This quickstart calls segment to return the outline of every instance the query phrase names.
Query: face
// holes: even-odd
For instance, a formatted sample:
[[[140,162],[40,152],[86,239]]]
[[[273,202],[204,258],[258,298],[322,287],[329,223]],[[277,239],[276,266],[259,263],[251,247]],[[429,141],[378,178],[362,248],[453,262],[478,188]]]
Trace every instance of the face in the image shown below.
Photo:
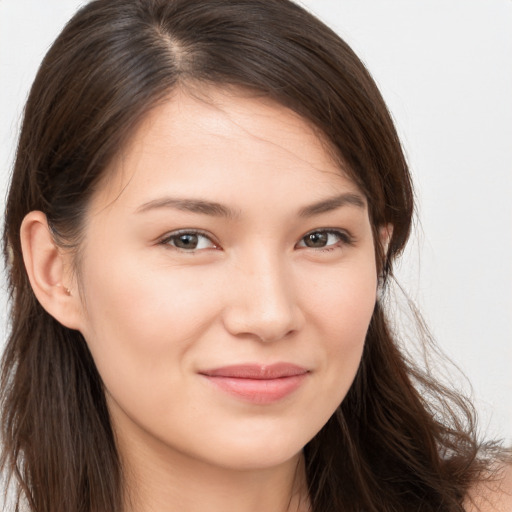
[[[329,156],[324,144],[306,122],[280,105],[248,95],[210,91],[208,102],[178,92],[150,113],[114,164],[90,205],[80,261],[81,328],[104,382],[113,425],[119,437],[132,445],[228,468],[262,468],[283,463],[297,455],[305,444],[318,432],[344,398],[357,371],[375,299],[377,282],[372,233],[365,197]]]

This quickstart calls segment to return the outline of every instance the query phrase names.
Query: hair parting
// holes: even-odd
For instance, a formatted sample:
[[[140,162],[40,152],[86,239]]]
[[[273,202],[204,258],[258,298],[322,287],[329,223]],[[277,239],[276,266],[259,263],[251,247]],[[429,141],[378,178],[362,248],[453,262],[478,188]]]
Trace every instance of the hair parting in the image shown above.
[[[27,101],[6,210],[3,243],[11,302],[11,329],[2,362],[0,395],[2,451],[0,466],[16,491],[14,511],[26,506],[31,512],[106,512],[123,510],[123,474],[100,376],[82,334],[56,322],[36,300],[24,268],[19,227],[29,211],[40,210],[46,214],[57,244],[76,253],[77,272],[80,266],[80,244],[88,205],[114,159],[120,156],[139,123],[151,109],[165,101],[178,87],[193,94],[209,87],[231,87],[266,97],[288,108],[309,122],[322,135],[343,170],[366,196],[375,241],[381,240],[381,230],[391,226],[387,247],[375,242],[375,256],[383,287],[393,275],[393,264],[409,237],[414,207],[413,189],[405,157],[389,112],[370,74],[346,43],[318,20],[290,0],[95,0],[82,7],[68,23],[43,60]],[[348,395],[324,427],[304,449],[307,479],[313,512],[401,512],[462,512],[468,488],[487,473],[493,447],[479,442],[471,404],[406,358],[387,317],[385,299],[378,299],[367,334],[362,362]]]

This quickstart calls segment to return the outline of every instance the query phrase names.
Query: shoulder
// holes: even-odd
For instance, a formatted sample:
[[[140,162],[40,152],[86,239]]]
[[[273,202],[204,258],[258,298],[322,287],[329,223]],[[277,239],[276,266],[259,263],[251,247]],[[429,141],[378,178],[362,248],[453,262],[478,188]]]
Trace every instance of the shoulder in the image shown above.
[[[465,508],[466,512],[512,512],[512,465],[502,465],[492,477],[477,484],[472,487],[469,492],[465,504]]]

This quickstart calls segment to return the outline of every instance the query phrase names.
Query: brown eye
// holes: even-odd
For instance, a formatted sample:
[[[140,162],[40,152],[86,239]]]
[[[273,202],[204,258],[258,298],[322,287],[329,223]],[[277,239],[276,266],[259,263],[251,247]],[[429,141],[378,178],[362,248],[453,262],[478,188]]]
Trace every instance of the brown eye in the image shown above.
[[[297,245],[301,247],[316,249],[323,249],[327,250],[336,248],[338,246],[346,244],[351,244],[352,242],[351,236],[342,231],[334,230],[317,230],[309,233],[304,236]]]
[[[214,243],[209,237],[201,233],[192,231],[183,231],[169,234],[161,243],[164,245],[168,245],[182,251],[191,252],[203,249],[210,249],[216,247]]]
[[[316,248],[321,248],[326,246],[328,241],[328,233],[324,232],[315,232],[307,235],[303,238],[304,242],[307,247]]]
[[[177,236],[173,239],[173,243],[177,248],[184,249],[196,249],[198,244],[198,236],[195,234],[185,234]]]

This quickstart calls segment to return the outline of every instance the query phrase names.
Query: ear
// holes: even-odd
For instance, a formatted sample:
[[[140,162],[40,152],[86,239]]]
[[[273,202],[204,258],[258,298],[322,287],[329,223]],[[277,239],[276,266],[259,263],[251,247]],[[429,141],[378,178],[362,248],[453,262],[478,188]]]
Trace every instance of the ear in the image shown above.
[[[378,270],[377,297],[380,301],[383,297],[385,280],[384,277],[385,269],[388,262],[388,250],[393,231],[393,224],[387,224],[379,227],[379,238],[377,242],[380,246],[377,251],[378,265]]]
[[[381,245],[384,257],[387,257],[388,248],[393,232],[393,224],[387,224],[379,228],[379,241]]]
[[[72,282],[72,255],[68,252],[63,251],[56,243],[49,227],[45,214],[39,211],[32,211],[25,216],[20,231],[21,244],[24,262],[31,286],[38,300],[42,306],[49,314],[66,327],[73,329],[79,329],[81,324],[81,299],[77,291],[77,287]]]

